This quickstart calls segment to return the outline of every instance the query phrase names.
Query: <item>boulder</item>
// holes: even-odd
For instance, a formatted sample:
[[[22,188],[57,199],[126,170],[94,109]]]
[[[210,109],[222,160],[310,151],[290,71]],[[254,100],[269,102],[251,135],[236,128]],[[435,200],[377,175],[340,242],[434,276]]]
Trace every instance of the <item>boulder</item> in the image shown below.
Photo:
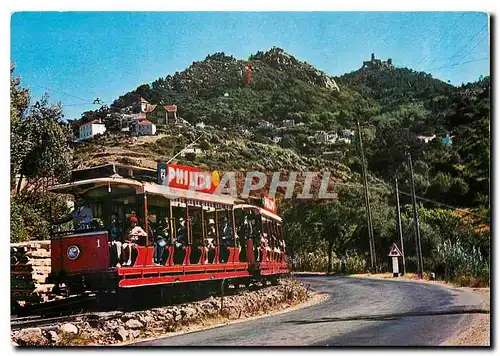
[[[125,324],[125,326],[129,329],[139,329],[143,328],[143,324],[139,321],[135,319],[129,319]]]
[[[181,314],[183,318],[189,319],[195,316],[197,313],[196,309],[191,307],[186,307],[182,309],[181,310]]]
[[[139,320],[142,324],[147,326],[153,319],[151,316],[147,315],[143,316],[141,316],[140,315]]]
[[[128,331],[122,326],[120,326],[115,329],[114,334],[115,338],[120,341],[126,341],[128,336]]]
[[[132,338],[138,338],[140,335],[140,330],[130,330],[129,332],[129,336]]]
[[[19,331],[16,337],[17,343],[21,346],[34,346],[43,345],[47,344],[47,339],[43,336],[41,328],[27,328]]]
[[[174,320],[174,315],[173,315],[170,313],[166,313],[164,314],[163,315],[164,319],[168,321],[173,320]]]
[[[59,330],[59,326],[57,325],[50,325],[42,327],[41,328],[41,329],[44,334],[48,334],[51,331],[57,331]]]
[[[69,323],[65,323],[60,327],[60,331],[65,332],[63,333],[74,334],[78,334],[78,328],[73,324]]]
[[[60,341],[60,338],[56,331],[51,330],[51,331],[48,332],[48,338],[50,342],[56,343]]]

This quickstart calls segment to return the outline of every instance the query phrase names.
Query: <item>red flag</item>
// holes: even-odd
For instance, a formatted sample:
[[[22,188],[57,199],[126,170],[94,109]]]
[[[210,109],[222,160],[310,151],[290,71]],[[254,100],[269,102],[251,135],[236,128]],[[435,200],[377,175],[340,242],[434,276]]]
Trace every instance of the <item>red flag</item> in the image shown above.
[[[251,81],[251,65],[252,64],[248,63],[247,68],[247,85],[249,85]]]

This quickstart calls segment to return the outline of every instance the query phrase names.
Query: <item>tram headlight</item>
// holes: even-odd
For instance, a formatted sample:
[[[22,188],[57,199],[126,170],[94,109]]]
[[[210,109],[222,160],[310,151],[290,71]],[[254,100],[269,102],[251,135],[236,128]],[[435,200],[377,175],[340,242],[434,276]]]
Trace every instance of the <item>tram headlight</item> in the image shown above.
[[[68,247],[67,251],[67,255],[70,260],[74,260],[77,259],[80,253],[80,251],[79,247],[75,245],[72,245]]]

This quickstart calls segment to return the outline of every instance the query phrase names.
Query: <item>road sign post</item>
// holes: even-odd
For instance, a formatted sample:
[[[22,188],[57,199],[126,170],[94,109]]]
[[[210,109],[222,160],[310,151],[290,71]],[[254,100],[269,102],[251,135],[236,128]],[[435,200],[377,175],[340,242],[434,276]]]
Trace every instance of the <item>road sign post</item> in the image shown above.
[[[398,257],[392,257],[393,273],[393,277],[395,278],[399,276],[399,270]]]
[[[393,243],[388,255],[390,257],[392,257],[393,275],[394,278],[399,277],[399,263],[398,258],[403,256],[402,255],[402,254],[396,243]]]

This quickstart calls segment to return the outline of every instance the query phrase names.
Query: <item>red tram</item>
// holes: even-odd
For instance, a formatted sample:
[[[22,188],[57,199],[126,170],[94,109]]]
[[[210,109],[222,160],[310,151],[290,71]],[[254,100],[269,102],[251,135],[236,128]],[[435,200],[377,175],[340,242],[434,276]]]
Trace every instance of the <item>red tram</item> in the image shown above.
[[[52,192],[72,195],[85,201],[86,206],[92,209],[92,227],[77,230],[73,228],[55,233],[51,242],[51,261],[52,269],[48,281],[60,285],[64,284],[71,295],[85,291],[101,291],[192,282],[223,280],[237,281],[246,284],[253,280],[274,279],[288,272],[282,229],[282,221],[268,201],[265,207],[248,204],[238,204],[232,196],[215,192],[219,181],[217,173],[206,172],[193,167],[159,164],[157,170],[114,164],[109,164],[97,167],[73,171],[70,183],[57,185],[50,188]],[[132,265],[120,265],[115,262],[109,227],[112,223],[112,217],[118,221],[125,221],[131,216],[135,216],[148,236],[132,250]],[[156,263],[155,248],[156,236],[153,227],[163,220],[167,227],[165,248],[161,250],[160,263]],[[180,224],[185,224],[186,244],[179,248],[175,244]],[[213,233],[214,241],[211,249],[206,248],[205,242],[210,228]],[[221,244],[225,234],[231,235],[230,244]],[[259,246],[261,239],[269,236],[269,245]]]

